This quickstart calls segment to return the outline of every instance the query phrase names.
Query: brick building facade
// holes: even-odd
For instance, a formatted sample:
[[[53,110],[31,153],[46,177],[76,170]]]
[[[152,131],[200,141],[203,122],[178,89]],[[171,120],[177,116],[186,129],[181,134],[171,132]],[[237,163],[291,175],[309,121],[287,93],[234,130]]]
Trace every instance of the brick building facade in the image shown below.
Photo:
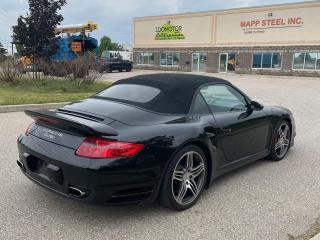
[[[310,2],[228,10],[222,11],[181,14],[169,16],[146,17],[134,19],[134,67],[142,69],[213,72],[229,72],[238,73],[284,75],[315,76],[320,76],[320,31],[315,24],[320,21],[320,1]]]

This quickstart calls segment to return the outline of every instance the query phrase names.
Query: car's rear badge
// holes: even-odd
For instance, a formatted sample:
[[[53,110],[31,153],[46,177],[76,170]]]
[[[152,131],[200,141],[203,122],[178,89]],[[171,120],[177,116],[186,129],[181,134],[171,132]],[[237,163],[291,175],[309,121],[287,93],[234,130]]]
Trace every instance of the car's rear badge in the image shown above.
[[[60,137],[64,136],[63,135],[63,133],[50,129],[46,128],[43,128],[43,136],[50,139],[56,139],[57,136]]]

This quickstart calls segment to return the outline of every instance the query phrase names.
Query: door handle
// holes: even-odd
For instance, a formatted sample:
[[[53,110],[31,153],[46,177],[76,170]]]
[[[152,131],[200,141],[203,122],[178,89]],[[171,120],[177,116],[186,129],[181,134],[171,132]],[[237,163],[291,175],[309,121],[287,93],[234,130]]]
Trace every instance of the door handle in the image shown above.
[[[223,132],[223,133],[227,134],[232,132],[231,128],[221,128]]]

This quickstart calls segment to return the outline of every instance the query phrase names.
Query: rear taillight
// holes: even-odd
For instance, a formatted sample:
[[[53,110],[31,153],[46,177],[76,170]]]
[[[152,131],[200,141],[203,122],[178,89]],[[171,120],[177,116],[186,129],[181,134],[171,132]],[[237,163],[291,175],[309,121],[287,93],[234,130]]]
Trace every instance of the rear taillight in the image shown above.
[[[143,144],[131,143],[109,140],[104,139],[95,137],[87,137],[81,144],[76,151],[76,155],[84,157],[93,158],[106,158],[127,157],[131,157],[137,154],[144,146]]]
[[[32,128],[34,124],[34,122],[30,124],[25,131],[25,135],[28,136],[31,131]]]

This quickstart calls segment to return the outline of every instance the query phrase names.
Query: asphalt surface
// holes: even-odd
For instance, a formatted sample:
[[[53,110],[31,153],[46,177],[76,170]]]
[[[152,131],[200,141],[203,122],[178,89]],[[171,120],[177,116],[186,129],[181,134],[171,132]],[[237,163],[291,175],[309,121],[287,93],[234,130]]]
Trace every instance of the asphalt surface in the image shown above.
[[[292,109],[296,120],[297,130],[296,143],[282,162],[273,162],[262,160],[228,174],[220,178],[205,192],[196,206],[184,212],[173,212],[155,204],[141,206],[137,205],[118,207],[99,207],[85,204],[65,198],[40,187],[23,176],[16,164],[17,157],[16,138],[27,126],[31,120],[22,113],[0,114],[0,239],[140,239],[253,239],[265,240],[288,239],[288,234],[298,235],[306,231],[320,215],[320,99],[320,79],[310,78],[276,77],[219,75],[230,80],[255,99],[266,105],[281,105]],[[114,80],[125,75],[115,74]],[[139,71],[130,74],[140,74]]]

